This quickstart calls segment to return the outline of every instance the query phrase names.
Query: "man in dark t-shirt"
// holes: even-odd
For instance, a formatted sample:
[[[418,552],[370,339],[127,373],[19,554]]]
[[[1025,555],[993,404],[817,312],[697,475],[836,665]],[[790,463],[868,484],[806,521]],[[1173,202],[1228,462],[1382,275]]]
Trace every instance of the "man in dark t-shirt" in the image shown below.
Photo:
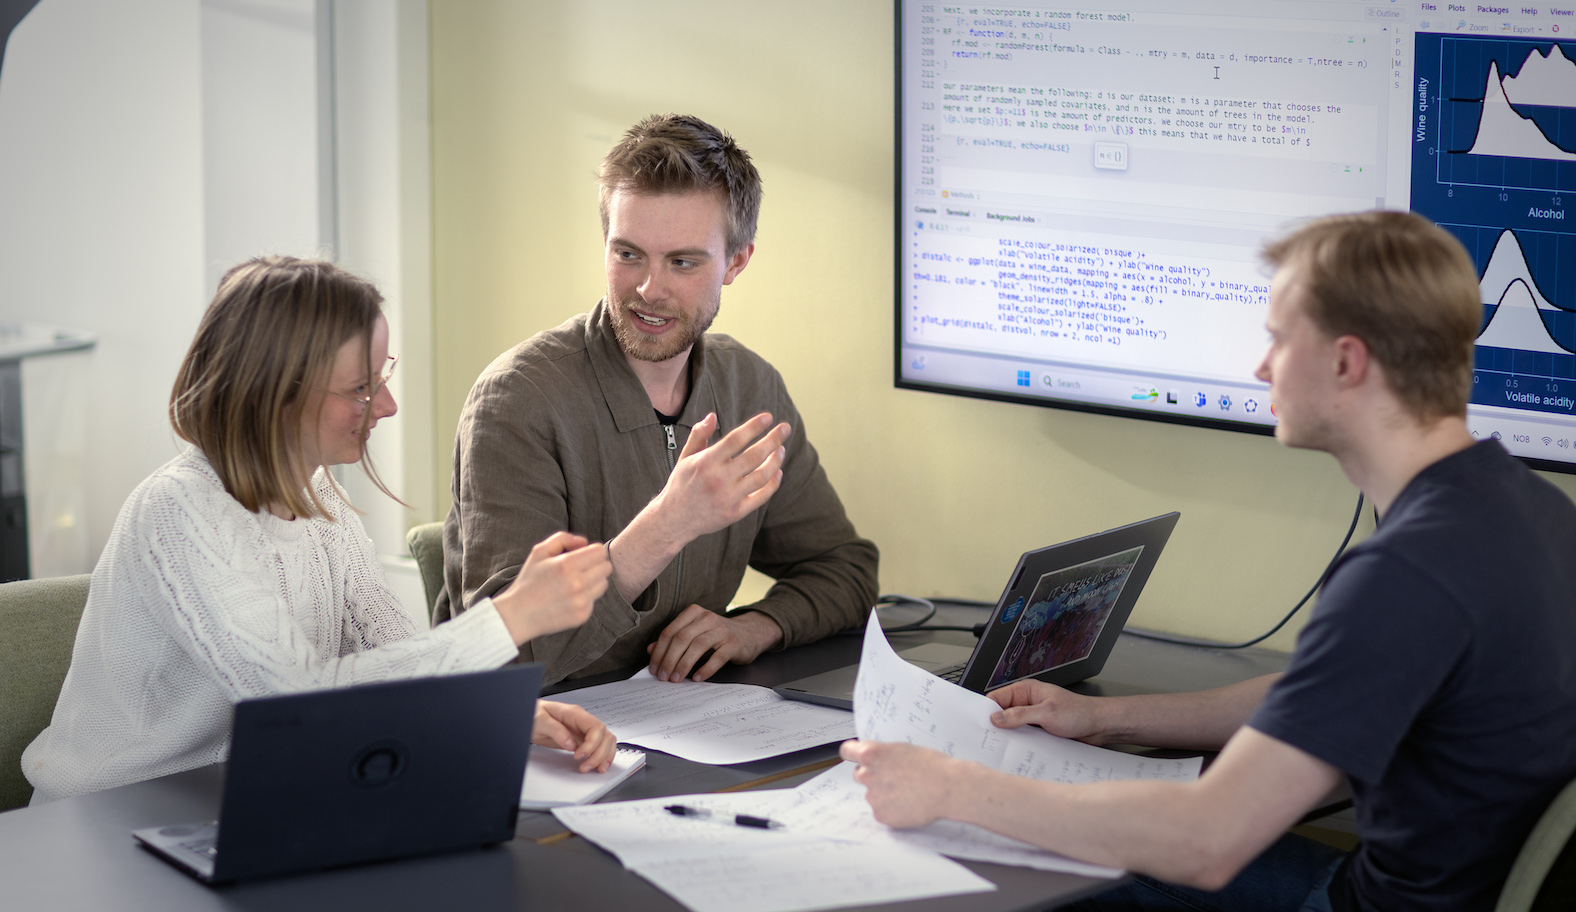
[[[1110,782],[1071,786],[1021,779],[906,745],[849,742],[845,747],[879,819],[895,826],[920,826],[940,817],[965,820],[1075,857],[1147,874],[1079,908],[1428,910],[1492,908],[1517,852],[1542,811],[1576,770],[1576,506],[1489,440],[1475,444],[1465,424],[1473,344],[1481,317],[1476,269],[1456,240],[1417,215],[1375,212],[1319,220],[1268,247],[1265,257],[1277,268],[1266,325],[1272,342],[1257,375],[1270,384],[1282,444],[1328,451],[1381,514],[1378,530],[1336,564],[1285,673],[1197,694],[1092,699],[1031,680],[994,692],[1001,727],[1029,724],[1088,742],[1221,749],[1220,756],[1196,783]],[[1351,783],[1362,842],[1350,855],[1283,833],[1344,777]]]
[[[1521,843],[1561,785],[1576,775],[1576,604],[1576,511],[1564,496],[1488,440],[1438,461],[1415,476],[1392,505],[1374,535],[1343,558],[1300,637],[1292,665],[1247,723],[1253,728],[1326,761],[1348,775],[1354,795],[1363,844],[1331,887],[1334,908],[1491,908]]]

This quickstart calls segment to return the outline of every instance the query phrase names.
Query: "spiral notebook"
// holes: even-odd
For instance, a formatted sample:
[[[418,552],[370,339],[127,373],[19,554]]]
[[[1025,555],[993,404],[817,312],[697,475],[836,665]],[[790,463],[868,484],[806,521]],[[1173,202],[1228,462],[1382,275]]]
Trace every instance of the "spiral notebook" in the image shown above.
[[[644,751],[619,748],[609,769],[606,773],[580,773],[572,752],[532,745],[519,807],[526,810],[545,810],[557,807],[590,803],[599,799],[644,766],[646,757]]]

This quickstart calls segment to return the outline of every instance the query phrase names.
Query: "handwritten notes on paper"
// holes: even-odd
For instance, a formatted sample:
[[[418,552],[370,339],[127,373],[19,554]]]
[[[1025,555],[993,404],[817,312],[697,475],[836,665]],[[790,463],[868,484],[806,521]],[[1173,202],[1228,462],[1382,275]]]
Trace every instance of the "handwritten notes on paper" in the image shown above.
[[[866,842],[890,840],[912,847],[956,858],[1106,878],[1120,877],[1121,870],[1083,862],[962,822],[942,820],[918,829],[895,830],[877,822],[864,796],[865,788],[851,778],[856,765],[846,761],[787,793],[793,796],[774,811],[774,818],[795,834],[818,834],[828,838]]]
[[[894,844],[840,844],[818,841],[765,851],[731,852],[694,858],[657,861],[644,865],[636,871],[696,912],[784,912],[889,903],[929,897],[994,891],[996,885],[959,865],[925,851]]]
[[[738,827],[726,822],[733,814],[771,815],[792,792],[771,791],[683,796],[556,809],[552,812],[570,829],[616,855],[625,867],[638,873],[695,912],[790,912],[892,902],[925,897],[991,891],[996,886],[965,868],[928,852],[888,840],[870,843],[832,841],[815,834]],[[671,802],[712,811],[712,820],[672,816],[662,809]]]
[[[874,619],[867,628],[854,695],[855,726],[862,740],[911,743],[1028,778],[1069,784],[1110,779],[1151,779],[1190,781],[1199,777],[1201,758],[1161,759],[1114,751],[1054,736],[1038,728],[999,729],[989,719],[1000,708],[993,700],[946,681],[900,659],[892,649]]]
[[[876,821],[846,762],[793,789],[684,796],[553,809],[568,828],[616,855],[621,862],[696,912],[798,912],[994,890],[994,885],[941,855],[1097,877],[1118,877],[1119,870],[1085,863],[962,822],[940,821],[919,829],[894,830]],[[989,720],[997,704],[898,659],[873,616],[866,637],[852,714],[783,700],[762,688],[734,685],[659,682],[648,675],[561,695],[599,715],[621,740],[706,763],[738,763],[845,738],[908,742],[1044,782],[1081,783],[1112,779],[1191,780],[1199,775],[1200,759],[1160,759],[1107,750],[1055,737],[1037,728],[997,729]],[[734,814],[767,817],[783,825],[779,830],[733,826]],[[709,811],[711,818],[673,816],[663,809],[674,802]]]
[[[600,718],[620,741],[658,750],[700,763],[727,765],[753,761],[854,737],[854,721],[845,711],[786,700],[769,689],[751,685],[698,682],[660,682],[645,670],[630,679],[555,695],[554,700],[579,704]]]

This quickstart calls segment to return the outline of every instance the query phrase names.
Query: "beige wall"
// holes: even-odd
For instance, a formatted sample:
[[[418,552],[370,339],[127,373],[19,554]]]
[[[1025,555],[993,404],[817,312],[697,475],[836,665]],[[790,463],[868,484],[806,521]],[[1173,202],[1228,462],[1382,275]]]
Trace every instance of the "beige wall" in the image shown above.
[[[1345,530],[1357,493],[1325,455],[1286,451],[1267,438],[898,390],[892,383],[893,32],[891,3],[880,0],[707,0],[680,4],[599,0],[534,1],[433,3],[432,40],[437,501],[446,510],[453,432],[466,391],[485,363],[515,342],[589,307],[602,292],[601,245],[593,177],[597,162],[621,130],[647,113],[685,110],[724,126],[751,152],[766,182],[756,257],[725,295],[716,328],[745,340],[782,371],[855,525],[882,548],[882,590],[994,599],[1020,551],[1176,508],[1184,518],[1133,617],[1136,624],[1199,636],[1242,639],[1268,628],[1308,589]],[[1296,622],[1267,644],[1290,649]]]

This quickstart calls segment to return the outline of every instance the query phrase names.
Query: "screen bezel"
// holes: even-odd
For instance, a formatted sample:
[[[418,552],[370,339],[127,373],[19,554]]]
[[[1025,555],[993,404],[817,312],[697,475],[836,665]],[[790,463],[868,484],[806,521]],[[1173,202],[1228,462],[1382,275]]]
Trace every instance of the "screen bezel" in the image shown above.
[[[894,51],[893,294],[893,368],[894,388],[1122,418],[1243,433],[1258,436],[1274,436],[1276,425],[1223,419],[1185,412],[1166,412],[1094,403],[1048,395],[1026,396],[1013,393],[907,379],[903,374],[903,290],[906,277],[903,251],[905,168],[904,149],[904,90],[905,86],[904,55],[904,0],[894,0]],[[1576,460],[1568,462],[1510,453],[1532,469],[1561,474],[1576,474]]]
[[[904,0],[894,0],[894,202],[893,237],[894,247],[893,322],[894,342],[892,363],[895,388],[952,395],[975,399],[1013,403],[1164,423],[1242,432],[1260,436],[1272,436],[1274,425],[1233,421],[1185,413],[1169,413],[1127,408],[1049,396],[1029,396],[906,379],[903,375],[903,340],[902,291],[905,281],[903,256],[904,204]]]

